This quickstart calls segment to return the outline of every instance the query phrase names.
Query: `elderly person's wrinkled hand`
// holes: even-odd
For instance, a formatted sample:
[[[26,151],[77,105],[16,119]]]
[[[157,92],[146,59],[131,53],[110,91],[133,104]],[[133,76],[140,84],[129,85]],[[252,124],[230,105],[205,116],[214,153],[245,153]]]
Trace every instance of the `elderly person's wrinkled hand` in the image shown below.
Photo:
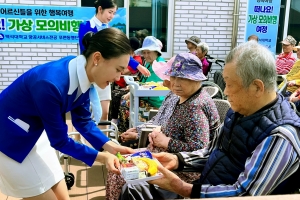
[[[128,100],[129,100],[130,94],[130,92],[129,92],[121,97],[123,98],[121,99]]]
[[[173,154],[164,152],[160,152],[162,153],[152,153],[153,157],[157,159],[164,167],[170,170],[174,170],[178,168],[178,164],[179,165],[177,156]]]
[[[289,98],[290,103],[291,102],[295,102],[299,101],[299,99],[300,91],[297,90],[291,94]]]
[[[299,98],[297,97],[291,97],[290,96],[289,101],[294,103],[295,102],[299,101]]]
[[[141,65],[140,64],[137,68],[139,71],[140,72],[145,76],[148,77],[151,75],[150,71],[145,67]]]
[[[296,85],[296,81],[294,80],[288,82],[288,86],[292,86]]]
[[[138,133],[136,131],[132,130],[127,130],[127,131],[123,133],[120,135],[121,139],[123,142],[131,140],[136,140],[138,136]]]
[[[152,130],[154,131],[150,133],[148,137],[149,137],[149,142],[154,146],[158,147],[167,148],[170,140],[170,137],[168,137],[160,131],[154,130]]]
[[[178,194],[184,197],[190,197],[192,189],[193,184],[189,184],[180,179],[179,177],[167,169],[162,166],[163,165],[158,164],[158,170],[164,175],[162,178],[151,181],[148,181],[149,184],[154,184],[159,186],[159,187],[164,189]]]
[[[130,132],[136,132],[137,134],[137,130],[136,127],[132,127],[134,128],[130,128],[125,132],[129,131]]]

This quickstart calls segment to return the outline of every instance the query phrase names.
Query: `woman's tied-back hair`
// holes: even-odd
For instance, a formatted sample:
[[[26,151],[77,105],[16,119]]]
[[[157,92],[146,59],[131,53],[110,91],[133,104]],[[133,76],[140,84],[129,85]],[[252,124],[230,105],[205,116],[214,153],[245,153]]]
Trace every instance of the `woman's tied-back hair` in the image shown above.
[[[117,5],[114,0],[96,0],[94,3],[95,9],[96,7],[96,15],[98,12],[98,8],[100,5],[103,10],[106,9],[110,8],[117,7]]]
[[[240,45],[236,47],[232,50],[230,52],[225,59],[225,63],[233,63],[237,66],[236,71],[237,75],[242,79],[243,87],[248,88],[252,82],[256,79],[261,80],[264,84],[265,89],[268,91],[276,90],[277,86],[277,76],[274,57],[270,51],[270,50],[255,41],[250,41]]]
[[[120,30],[116,28],[107,28],[95,33],[91,32],[87,32],[84,36],[82,42],[85,48],[85,49],[82,54],[87,58],[92,54],[95,52],[99,52],[101,53],[103,58],[105,59],[109,59],[118,57],[122,55],[128,54],[129,55],[131,51],[131,48],[129,40],[125,34]]]

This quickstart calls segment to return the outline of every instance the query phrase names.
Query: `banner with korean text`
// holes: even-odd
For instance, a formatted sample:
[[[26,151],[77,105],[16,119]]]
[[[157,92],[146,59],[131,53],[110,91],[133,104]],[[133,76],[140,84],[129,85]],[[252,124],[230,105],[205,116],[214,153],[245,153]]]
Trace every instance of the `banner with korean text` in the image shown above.
[[[259,43],[267,47],[271,51],[275,54],[276,50],[277,37],[278,29],[279,16],[280,12],[281,0],[248,0],[248,9],[246,19],[245,41],[247,41],[248,37],[252,35],[256,35],[259,39]]]
[[[7,43],[78,43],[78,34],[79,24],[84,21],[92,18],[95,14],[95,7],[74,7],[52,6],[40,6],[8,4],[0,4],[0,42]],[[125,8],[119,8],[113,20],[109,23],[110,27],[115,27],[120,29],[126,34],[126,12]]]

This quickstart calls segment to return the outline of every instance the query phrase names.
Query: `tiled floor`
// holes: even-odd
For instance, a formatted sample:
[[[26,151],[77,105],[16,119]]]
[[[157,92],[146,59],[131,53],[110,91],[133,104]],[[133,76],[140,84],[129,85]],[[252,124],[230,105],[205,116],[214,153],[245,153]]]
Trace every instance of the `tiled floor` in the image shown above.
[[[105,200],[105,180],[107,172],[105,166],[97,162],[94,166],[90,167],[78,160],[69,157],[69,172],[73,173],[75,177],[75,182],[73,186],[69,191],[69,194],[72,200]],[[0,192],[0,200],[21,200],[18,198],[8,197]],[[69,132],[75,131],[71,123],[68,114],[67,117],[67,123],[69,126]],[[61,162],[63,170],[64,166],[63,158],[59,158]]]
[[[74,184],[69,191],[69,194],[72,200],[101,200],[105,199],[105,184],[106,172],[107,172],[105,168],[102,164],[98,163],[94,166],[90,167],[79,161],[72,158],[68,160],[70,160],[69,167],[70,167],[69,172],[73,173],[75,177],[75,182]],[[63,164],[62,167],[64,168]]]

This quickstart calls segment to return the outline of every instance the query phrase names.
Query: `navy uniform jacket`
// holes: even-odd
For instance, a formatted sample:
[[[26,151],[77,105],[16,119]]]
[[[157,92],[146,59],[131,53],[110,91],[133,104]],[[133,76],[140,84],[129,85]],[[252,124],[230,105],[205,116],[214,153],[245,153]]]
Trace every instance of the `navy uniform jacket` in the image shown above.
[[[88,81],[83,65],[80,70],[68,67],[71,60],[76,65],[76,56],[69,56],[56,61],[50,62],[30,69],[18,78],[4,90],[0,94],[0,151],[14,160],[21,163],[31,150],[39,138],[44,129],[45,129],[52,147],[64,153],[82,161],[91,166],[94,162],[98,152],[109,139],[98,129],[96,125],[91,119],[91,114],[89,110],[90,103],[89,96],[89,90],[81,92],[81,88],[76,73],[78,72],[83,73]],[[78,143],[68,137],[67,133],[68,129],[63,117],[70,110],[73,125],[95,149],[86,146]],[[89,81],[85,86],[89,88],[90,84]],[[78,98],[75,97],[79,94]]]

